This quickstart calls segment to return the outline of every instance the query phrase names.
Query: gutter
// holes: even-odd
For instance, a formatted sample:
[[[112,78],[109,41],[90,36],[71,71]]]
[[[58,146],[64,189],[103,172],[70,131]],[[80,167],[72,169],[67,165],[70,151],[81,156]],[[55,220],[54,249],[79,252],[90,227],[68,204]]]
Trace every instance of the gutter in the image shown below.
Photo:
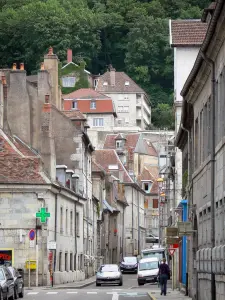
[[[196,77],[201,65],[202,64],[204,60],[202,56],[202,53],[206,53],[207,50],[214,33],[215,29],[216,29],[217,21],[221,13],[223,5],[224,5],[224,0],[218,0],[216,5],[215,10],[208,28],[207,33],[200,50],[194,65],[188,77],[180,94],[184,97],[187,95],[189,89]]]

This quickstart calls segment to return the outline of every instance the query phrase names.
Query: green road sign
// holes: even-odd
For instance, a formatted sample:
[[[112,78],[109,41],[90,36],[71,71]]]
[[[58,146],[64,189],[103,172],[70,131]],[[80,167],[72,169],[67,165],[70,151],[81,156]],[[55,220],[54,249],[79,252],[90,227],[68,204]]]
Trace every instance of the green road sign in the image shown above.
[[[46,208],[44,207],[39,210],[41,211],[36,213],[36,218],[40,218],[41,223],[45,223],[47,219],[48,218],[50,217],[50,213],[46,211]]]

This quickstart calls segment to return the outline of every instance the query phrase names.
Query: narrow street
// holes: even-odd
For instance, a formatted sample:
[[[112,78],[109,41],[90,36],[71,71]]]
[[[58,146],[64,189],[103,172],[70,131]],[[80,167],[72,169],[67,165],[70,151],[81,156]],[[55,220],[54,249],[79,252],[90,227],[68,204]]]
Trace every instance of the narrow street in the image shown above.
[[[44,290],[40,288],[30,290],[26,290],[25,295],[25,299],[30,299],[34,300],[39,299],[45,300],[60,299],[70,300],[71,299],[79,299],[83,296],[85,300],[95,300],[99,299],[106,300],[122,300],[126,298],[133,298],[141,300],[144,299],[150,299],[149,292],[154,291],[154,292],[159,290],[158,284],[154,283],[147,284],[141,287],[138,286],[137,281],[137,274],[123,274],[123,286],[121,287],[114,285],[104,285],[100,287],[96,287],[94,283],[87,287],[80,289],[64,289]],[[171,285],[169,281],[168,287],[170,288]]]

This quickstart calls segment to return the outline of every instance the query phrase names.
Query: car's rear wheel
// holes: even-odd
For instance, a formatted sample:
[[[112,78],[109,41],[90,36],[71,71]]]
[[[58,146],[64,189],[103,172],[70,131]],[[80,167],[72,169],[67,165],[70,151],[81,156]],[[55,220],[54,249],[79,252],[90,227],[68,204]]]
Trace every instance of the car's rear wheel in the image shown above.
[[[97,282],[96,281],[96,286],[101,286],[101,284]]]
[[[119,284],[119,286],[122,286],[123,284],[122,279]]]
[[[138,285],[140,286],[145,284],[143,282],[139,282],[138,280]]]

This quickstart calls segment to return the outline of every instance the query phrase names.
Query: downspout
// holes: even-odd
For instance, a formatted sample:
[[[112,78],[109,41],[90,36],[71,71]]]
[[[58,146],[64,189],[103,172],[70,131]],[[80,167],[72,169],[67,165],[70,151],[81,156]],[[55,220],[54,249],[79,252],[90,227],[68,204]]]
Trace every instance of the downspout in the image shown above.
[[[215,246],[215,197],[214,193],[215,185],[215,133],[216,135],[215,128],[215,63],[202,52],[201,53],[202,57],[206,63],[210,64],[211,68],[211,83],[212,85],[211,90],[212,88],[211,98],[211,138],[211,188],[210,186],[211,192],[211,246],[211,299],[214,300],[216,299],[216,290],[215,279],[215,275],[213,272],[213,264],[212,251]]]
[[[77,226],[76,228],[77,222],[76,218],[77,216],[77,209],[76,200],[74,204],[76,206],[74,207],[75,211],[74,219],[75,225],[75,255],[76,253],[75,258],[75,264],[76,268],[75,272],[77,269]],[[79,196],[78,198],[78,203],[79,201]]]
[[[137,196],[138,200],[137,198],[138,202],[138,255],[140,255],[140,205],[139,196],[139,192],[137,189]]]
[[[133,222],[134,224],[133,215],[133,186],[132,189],[132,240],[133,244],[132,242],[133,247],[133,251],[132,256],[134,253],[134,226]]]

